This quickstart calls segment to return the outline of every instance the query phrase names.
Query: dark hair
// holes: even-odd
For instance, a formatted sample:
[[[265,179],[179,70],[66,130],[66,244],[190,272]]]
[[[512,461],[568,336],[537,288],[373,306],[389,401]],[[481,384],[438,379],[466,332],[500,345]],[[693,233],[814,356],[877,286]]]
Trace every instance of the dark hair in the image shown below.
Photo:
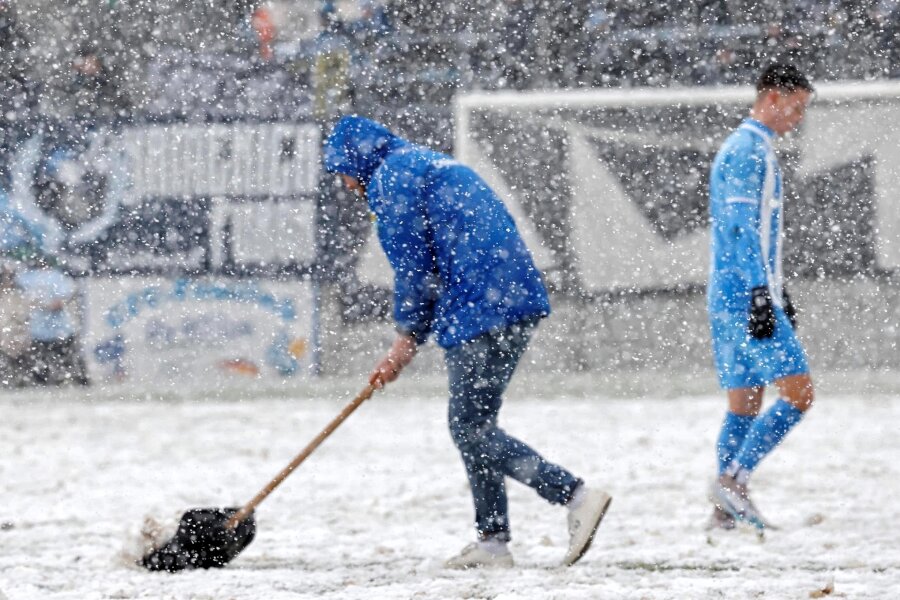
[[[804,74],[793,65],[780,63],[773,63],[766,67],[762,72],[757,81],[756,85],[757,93],[774,89],[781,92],[791,93],[800,90],[804,90],[810,92],[814,92],[813,86]]]

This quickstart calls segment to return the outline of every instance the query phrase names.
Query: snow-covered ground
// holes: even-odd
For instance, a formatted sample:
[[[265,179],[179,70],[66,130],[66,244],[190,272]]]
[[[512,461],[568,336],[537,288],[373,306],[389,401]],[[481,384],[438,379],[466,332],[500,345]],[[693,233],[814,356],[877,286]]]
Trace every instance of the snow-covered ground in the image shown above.
[[[709,538],[701,527],[710,509],[704,495],[713,466],[713,445],[724,404],[718,396],[622,398],[602,395],[603,380],[582,377],[557,391],[532,376],[515,382],[503,412],[503,425],[547,455],[614,495],[613,505],[590,553],[574,568],[558,568],[566,543],[564,509],[547,505],[528,489],[512,482],[510,488],[516,568],[507,571],[447,572],[440,562],[472,539],[470,502],[462,467],[444,426],[445,405],[439,380],[404,381],[364,406],[259,509],[257,540],[226,569],[172,574],[150,574],[129,564],[146,515],[171,523],[190,507],[238,504],[248,499],[340,409],[353,392],[348,382],[293,383],[290,389],[241,387],[229,392],[174,392],[150,394],[129,388],[6,394],[0,399],[0,594],[11,600],[129,598],[181,599],[406,598],[466,599],[645,598],[809,598],[833,581],[833,597],[900,598],[900,398],[821,392],[817,406],[781,449],[765,462],[755,478],[756,502],[780,528],[761,543],[747,531]]]

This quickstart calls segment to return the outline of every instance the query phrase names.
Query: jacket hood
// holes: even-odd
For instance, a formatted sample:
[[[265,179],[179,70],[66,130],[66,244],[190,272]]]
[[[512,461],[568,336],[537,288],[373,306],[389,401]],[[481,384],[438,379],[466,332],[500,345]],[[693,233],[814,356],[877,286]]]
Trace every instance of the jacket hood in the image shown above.
[[[390,132],[385,126],[371,120],[357,116],[345,116],[337,123],[325,143],[323,160],[326,172],[348,175],[355,178],[367,186],[373,174],[389,153],[401,146],[406,145],[406,141]]]

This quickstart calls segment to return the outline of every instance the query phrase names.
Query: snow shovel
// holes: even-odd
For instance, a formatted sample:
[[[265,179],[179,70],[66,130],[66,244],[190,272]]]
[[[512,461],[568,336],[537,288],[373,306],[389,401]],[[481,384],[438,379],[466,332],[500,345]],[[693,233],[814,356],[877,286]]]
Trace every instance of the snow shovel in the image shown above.
[[[254,509],[288,477],[348,417],[364,402],[371,397],[376,388],[370,384],[351,402],[279,473],[249,502],[241,508],[202,508],[189,510],[182,516],[177,531],[171,539],[142,558],[140,564],[151,571],[175,572],[187,569],[202,568],[221,568],[233,559],[253,541],[256,529]]]

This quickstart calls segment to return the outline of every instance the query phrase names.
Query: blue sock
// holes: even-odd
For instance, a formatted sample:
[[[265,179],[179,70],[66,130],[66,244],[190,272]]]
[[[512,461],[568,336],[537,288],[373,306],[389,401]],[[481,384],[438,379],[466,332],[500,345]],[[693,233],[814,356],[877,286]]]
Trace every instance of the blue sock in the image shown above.
[[[750,415],[738,415],[730,411],[726,413],[717,443],[718,473],[722,474],[730,464],[740,449],[755,417]]]
[[[763,458],[768,454],[783,440],[786,435],[802,418],[803,412],[784,400],[780,399],[767,411],[754,420],[735,459],[741,470],[748,474],[752,472]]]

